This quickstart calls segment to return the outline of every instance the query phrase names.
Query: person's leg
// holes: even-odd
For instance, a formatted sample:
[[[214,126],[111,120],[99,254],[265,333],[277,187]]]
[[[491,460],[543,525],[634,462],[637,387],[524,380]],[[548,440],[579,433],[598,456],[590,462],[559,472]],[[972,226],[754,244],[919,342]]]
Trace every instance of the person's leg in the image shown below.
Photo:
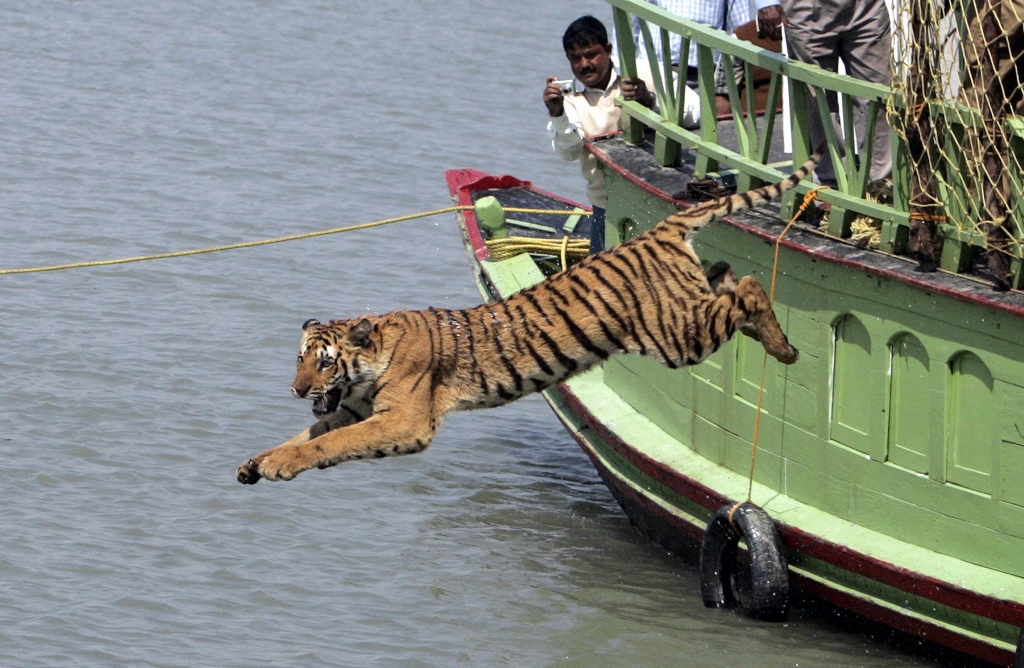
[[[604,249],[605,243],[605,209],[600,207],[594,206],[592,215],[590,218],[591,227],[590,248],[591,255]]]
[[[854,15],[849,27],[844,30],[839,45],[839,54],[845,64],[847,73],[855,78],[891,86],[891,34],[889,14],[884,0],[873,0],[867,2],[859,1],[854,3]],[[890,127],[883,107],[878,115],[874,137],[870,175],[871,180],[890,177],[892,170]],[[854,122],[860,143],[864,141],[868,102],[862,98],[853,98]]]
[[[838,34],[835,28],[836,9],[834,2],[819,2],[812,0],[791,0],[783,2],[783,9],[791,24],[786,30],[786,40],[789,58],[816,65],[825,70],[834,72],[838,70]],[[812,151],[824,140],[825,135],[821,117],[818,111],[812,88],[808,116]],[[818,183],[835,183],[835,171],[830,156],[827,152],[815,172]],[[837,120],[838,104],[830,95],[829,103],[833,125],[838,128]],[[838,136],[842,138],[842,131],[837,129]]]

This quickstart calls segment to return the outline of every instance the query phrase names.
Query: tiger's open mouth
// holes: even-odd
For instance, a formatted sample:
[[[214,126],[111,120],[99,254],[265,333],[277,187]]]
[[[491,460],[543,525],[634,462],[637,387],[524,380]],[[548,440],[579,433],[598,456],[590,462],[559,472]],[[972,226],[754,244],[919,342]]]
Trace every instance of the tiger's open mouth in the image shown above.
[[[337,408],[340,401],[341,393],[341,389],[336,387],[329,390],[324,394],[319,396],[313,400],[312,412],[318,418],[333,413]]]

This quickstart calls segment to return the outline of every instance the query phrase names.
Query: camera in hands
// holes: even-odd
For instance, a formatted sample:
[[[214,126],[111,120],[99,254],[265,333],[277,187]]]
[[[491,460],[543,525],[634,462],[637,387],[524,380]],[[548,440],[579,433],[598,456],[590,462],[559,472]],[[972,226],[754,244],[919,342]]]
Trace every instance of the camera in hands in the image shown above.
[[[571,94],[575,92],[574,80],[570,79],[568,80],[557,80],[552,82],[552,85],[556,86],[562,91],[563,95],[567,95]]]

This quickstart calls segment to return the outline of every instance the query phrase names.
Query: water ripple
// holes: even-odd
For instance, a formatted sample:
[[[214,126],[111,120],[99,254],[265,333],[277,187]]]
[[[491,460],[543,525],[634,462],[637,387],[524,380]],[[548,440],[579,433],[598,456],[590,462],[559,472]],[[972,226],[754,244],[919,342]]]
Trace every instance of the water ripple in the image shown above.
[[[204,256],[70,272],[2,277],[0,283],[0,455],[0,666],[403,666],[676,665],[792,665],[924,665],[858,637],[852,639],[803,619],[784,630],[701,608],[693,574],[631,528],[580,451],[537,397],[496,411],[453,416],[424,455],[311,472],[290,483],[239,486],[232,471],[241,461],[309,425],[309,404],[291,399],[288,389],[301,322],[428,305],[463,307],[479,302],[454,220],[438,218],[332,237]],[[584,190],[576,168],[557,161],[548,147],[540,95],[542,77],[569,71],[558,45],[563,27],[584,10],[609,15],[603,2],[303,2],[45,2],[4,3],[0,34],[5,132],[0,133],[0,217],[4,222],[3,267],[30,266],[195,248],[360,223],[448,204],[442,170],[461,166],[517,174],[579,200]]]

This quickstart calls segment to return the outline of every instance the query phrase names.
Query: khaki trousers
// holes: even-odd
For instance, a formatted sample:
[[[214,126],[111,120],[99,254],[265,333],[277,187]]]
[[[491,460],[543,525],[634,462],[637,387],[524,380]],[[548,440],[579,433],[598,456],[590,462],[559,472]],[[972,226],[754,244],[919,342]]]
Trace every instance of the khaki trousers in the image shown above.
[[[891,34],[889,13],[884,0],[782,0],[781,5],[791,24],[785,31],[790,58],[817,65],[828,71],[837,72],[839,60],[843,61],[848,75],[866,81],[891,85]],[[892,171],[890,128],[883,109],[879,111],[872,148],[871,180],[889,177]],[[868,101],[853,97],[854,125],[859,142],[863,147]],[[812,106],[810,117],[812,149],[825,139],[820,116]],[[820,182],[834,181],[835,171],[827,153],[816,173]],[[831,94],[829,104],[833,124],[841,141],[844,135],[839,127],[838,99]]]

